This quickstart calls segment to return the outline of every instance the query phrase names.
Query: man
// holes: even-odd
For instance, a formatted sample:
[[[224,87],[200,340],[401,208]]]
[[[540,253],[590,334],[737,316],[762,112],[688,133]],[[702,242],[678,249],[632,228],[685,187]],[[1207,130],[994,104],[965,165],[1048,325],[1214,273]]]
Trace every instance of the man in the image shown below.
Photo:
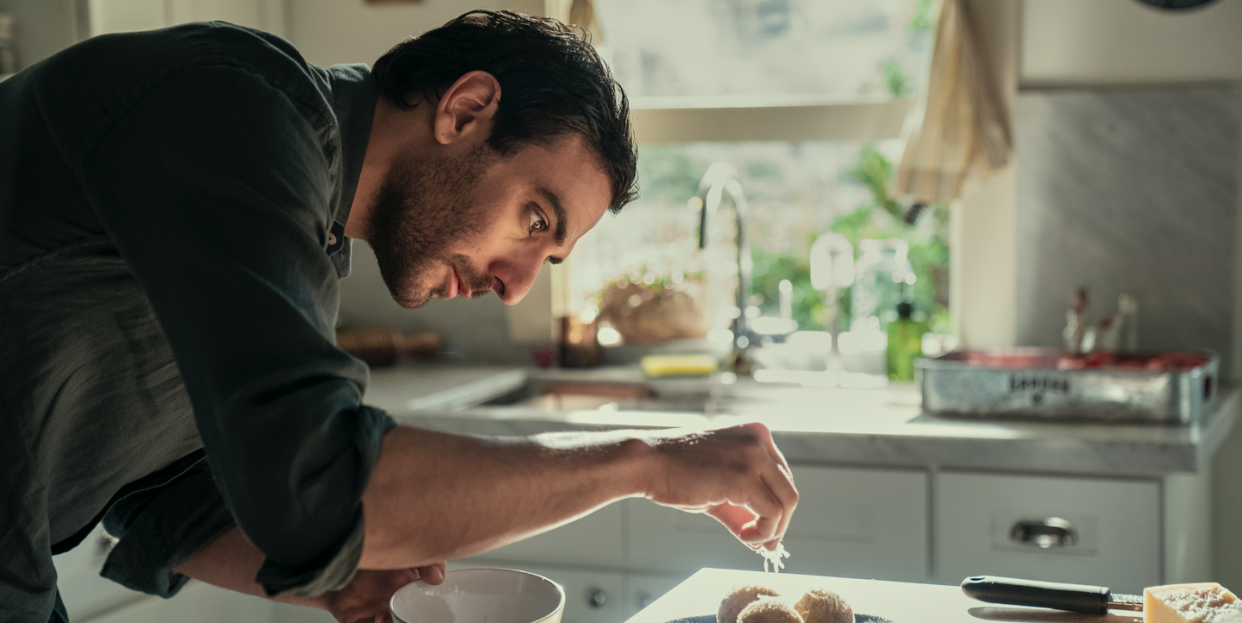
[[[617,499],[642,496],[664,505],[710,514],[751,548],[776,547],[798,501],[789,470],[766,429],[756,424],[700,433],[624,432],[491,440],[406,428],[362,401],[368,370],[335,347],[336,281],[348,274],[350,238],[369,241],[395,300],[411,308],[438,297],[497,295],[512,305],[526,294],[543,262],[559,262],[608,209],[618,210],[633,197],[635,161],[625,97],[591,47],[555,21],[477,11],[394,48],[370,69],[361,65],[317,69],[276,36],[219,23],[97,38],[77,45],[0,84],[0,548],[0,619],[24,621],[66,621],[50,556],[74,547],[100,520],[117,541],[102,574],[138,590],[171,596],[189,576],[232,589],[329,609],[340,621],[373,620],[395,588],[417,577],[442,582],[445,561],[485,551],[569,522]]]

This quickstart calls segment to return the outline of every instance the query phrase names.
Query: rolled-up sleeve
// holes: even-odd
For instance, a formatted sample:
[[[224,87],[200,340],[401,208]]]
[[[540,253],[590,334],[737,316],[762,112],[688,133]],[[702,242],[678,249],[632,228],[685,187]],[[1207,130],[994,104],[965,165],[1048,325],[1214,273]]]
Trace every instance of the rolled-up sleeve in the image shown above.
[[[338,276],[324,250],[339,186],[340,148],[330,110],[243,67],[224,63],[188,68],[163,79],[124,110],[80,164],[86,196],[149,299],[171,346],[192,403],[213,478],[230,513],[267,560],[256,578],[270,594],[312,595],[342,587],[352,576],[363,546],[362,494],[378,457],[383,434],[395,424],[385,412],[361,404],[368,373],[365,365],[335,348],[334,337]]]
[[[112,504],[103,520],[104,529],[118,541],[109,554],[100,574],[134,590],[167,598],[173,596],[188,580],[174,570],[200,550],[236,524],[226,507],[209,471],[206,461],[199,456],[197,462],[169,482],[156,487],[136,491],[122,497]]]

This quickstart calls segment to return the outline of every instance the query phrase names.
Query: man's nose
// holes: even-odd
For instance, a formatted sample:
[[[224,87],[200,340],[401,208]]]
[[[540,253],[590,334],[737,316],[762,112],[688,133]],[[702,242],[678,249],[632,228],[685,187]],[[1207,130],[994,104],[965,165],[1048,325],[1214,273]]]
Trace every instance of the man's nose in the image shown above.
[[[542,266],[542,260],[524,260],[507,262],[502,265],[493,267],[492,274],[501,282],[495,288],[500,299],[507,305],[514,305],[521,301],[533,286],[535,281]]]

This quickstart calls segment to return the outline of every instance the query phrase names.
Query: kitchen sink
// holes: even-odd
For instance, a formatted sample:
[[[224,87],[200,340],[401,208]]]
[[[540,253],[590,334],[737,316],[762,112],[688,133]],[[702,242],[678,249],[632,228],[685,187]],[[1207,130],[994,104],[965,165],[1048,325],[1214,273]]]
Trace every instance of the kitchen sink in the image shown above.
[[[484,403],[483,407],[509,407],[527,412],[618,414],[610,419],[625,421],[624,413],[633,413],[644,421],[661,421],[656,414],[667,414],[669,420],[681,424],[690,423],[696,418],[729,418],[752,419],[788,425],[827,418],[881,418],[898,422],[908,421],[919,415],[919,393],[913,386],[893,386],[883,389],[855,389],[806,387],[794,384],[760,382],[751,377],[737,377],[728,373],[720,373],[710,376],[696,377],[641,378],[621,380],[546,376],[528,378],[526,383],[515,391]]]

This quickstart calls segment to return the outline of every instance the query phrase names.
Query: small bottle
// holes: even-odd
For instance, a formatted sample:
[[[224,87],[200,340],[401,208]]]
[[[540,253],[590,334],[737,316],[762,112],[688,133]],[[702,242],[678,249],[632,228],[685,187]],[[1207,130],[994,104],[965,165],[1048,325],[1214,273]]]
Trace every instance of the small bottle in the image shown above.
[[[887,324],[887,346],[886,359],[889,381],[914,381],[915,361],[922,356],[922,336],[929,331],[926,320],[913,320],[913,305],[907,301],[902,301],[896,305],[897,319]]]

